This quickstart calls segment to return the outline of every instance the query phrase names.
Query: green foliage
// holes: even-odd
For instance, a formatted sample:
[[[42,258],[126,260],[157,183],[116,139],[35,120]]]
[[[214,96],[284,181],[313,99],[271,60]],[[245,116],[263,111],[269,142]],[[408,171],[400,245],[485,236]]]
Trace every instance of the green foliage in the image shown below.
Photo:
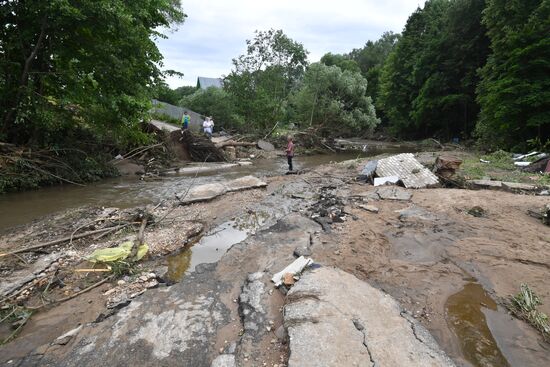
[[[360,72],[361,70],[358,63],[354,60],[349,57],[349,56],[337,54],[327,53],[321,58],[320,62],[325,65],[330,66],[338,66],[341,70],[345,71],[345,70],[353,72]]]
[[[215,87],[210,87],[205,90],[199,89],[194,93],[183,98],[179,103],[180,106],[188,108],[196,112],[206,116],[212,116],[216,125],[216,129],[222,128],[229,129],[241,128],[244,123],[242,117],[237,112],[235,105],[235,100],[234,96],[223,90]]]
[[[197,88],[194,86],[183,86],[175,89],[171,89],[166,83],[163,82],[158,84],[155,89],[153,96],[156,99],[162,102],[168,103],[173,105],[177,105],[181,99],[196,92]]]
[[[540,299],[531,289],[527,284],[521,284],[520,291],[517,295],[511,297],[508,306],[512,313],[518,317],[525,320],[538,330],[546,341],[550,338],[550,322],[548,316],[544,313],[538,310],[538,306],[542,305],[542,301]]]
[[[303,125],[316,125],[332,132],[336,131],[340,134],[370,133],[379,122],[371,99],[367,94],[367,81],[359,72],[343,71],[338,66],[327,66],[321,63],[314,63],[308,67],[301,86],[291,99],[291,104],[295,107],[296,116]]]
[[[266,129],[270,127],[277,121],[284,119],[286,114],[286,100],[291,91],[303,74],[307,63],[307,52],[303,45],[287,37],[282,30],[271,30],[265,31],[257,31],[254,40],[247,40],[247,53],[233,60],[233,70],[226,78],[224,82],[224,88],[235,98],[236,114],[241,115],[250,126],[260,129]]]
[[[485,63],[489,50],[484,28],[481,23],[481,16],[485,0],[456,0],[451,2],[444,0],[429,0],[423,9],[418,9],[409,19],[400,41],[388,59],[382,73],[382,83],[378,105],[390,119],[390,125],[395,133],[403,136],[417,138],[438,135],[448,139],[461,135],[468,137],[473,129],[479,108],[475,100],[475,91],[478,81],[477,70]]]
[[[510,148],[519,143],[518,149],[524,149],[526,140],[537,138],[541,141],[550,139],[550,39],[548,35],[550,31],[550,1],[544,0],[509,1],[501,0],[487,0],[487,7],[483,13],[483,20],[490,38],[492,53],[481,72],[482,80],[478,89],[478,100],[481,106],[480,120],[476,132],[485,146],[500,146]]]
[[[138,0],[129,2],[120,0],[85,0],[76,2],[63,0],[37,1],[15,0],[0,2],[0,15],[4,21],[0,31],[0,107],[1,113],[0,140],[21,144],[49,145],[58,143],[61,137],[58,133],[77,127],[86,128],[103,135],[108,135],[124,144],[133,139],[142,139],[137,127],[150,108],[150,88],[161,80],[162,74],[158,67],[162,57],[153,39],[163,36],[156,30],[183,21],[184,15],[181,10],[179,0]]]
[[[379,93],[379,82],[382,68],[388,56],[400,39],[400,35],[391,32],[386,32],[375,42],[369,40],[362,49],[355,49],[350,53],[349,57],[355,61],[359,67],[362,74],[369,81],[367,92],[376,104],[376,99]]]

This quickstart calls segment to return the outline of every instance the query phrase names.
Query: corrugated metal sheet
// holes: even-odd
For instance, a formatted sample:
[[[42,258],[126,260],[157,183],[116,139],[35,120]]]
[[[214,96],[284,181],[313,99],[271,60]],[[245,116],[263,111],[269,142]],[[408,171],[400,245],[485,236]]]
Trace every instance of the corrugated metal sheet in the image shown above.
[[[404,153],[379,160],[376,172],[377,176],[381,177],[392,176],[398,176],[406,188],[423,188],[433,186],[439,184],[438,178],[430,171],[416,160],[412,153]]]

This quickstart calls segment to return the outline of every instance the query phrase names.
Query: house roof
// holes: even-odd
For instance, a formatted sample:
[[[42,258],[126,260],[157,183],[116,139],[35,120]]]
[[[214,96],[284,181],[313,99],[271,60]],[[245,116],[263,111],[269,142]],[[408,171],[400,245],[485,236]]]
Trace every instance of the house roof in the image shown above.
[[[197,86],[201,88],[202,89],[206,89],[210,87],[221,88],[223,87],[223,82],[221,78],[216,78],[198,77],[197,84]]]

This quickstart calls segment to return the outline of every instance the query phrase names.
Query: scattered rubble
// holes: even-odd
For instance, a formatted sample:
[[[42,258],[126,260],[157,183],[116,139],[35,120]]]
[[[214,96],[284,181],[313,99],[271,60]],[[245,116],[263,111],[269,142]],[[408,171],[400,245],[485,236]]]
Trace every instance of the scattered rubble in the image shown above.
[[[119,308],[120,305],[126,305],[134,298],[143,293],[148,289],[157,287],[159,284],[156,273],[143,273],[140,275],[135,277],[133,281],[129,282],[128,281],[118,282],[116,286],[103,293],[107,297],[106,306],[108,309]]]
[[[337,188],[334,186],[325,186],[320,189],[320,193],[318,201],[312,205],[309,209],[311,213],[310,217],[322,226],[324,231],[329,232],[331,231],[330,224],[337,222],[343,222],[345,219],[344,204],[341,198],[338,197],[334,192]]]
[[[542,221],[542,223],[546,225],[550,225],[550,204],[546,204],[544,207],[538,210],[529,210],[529,215]]]

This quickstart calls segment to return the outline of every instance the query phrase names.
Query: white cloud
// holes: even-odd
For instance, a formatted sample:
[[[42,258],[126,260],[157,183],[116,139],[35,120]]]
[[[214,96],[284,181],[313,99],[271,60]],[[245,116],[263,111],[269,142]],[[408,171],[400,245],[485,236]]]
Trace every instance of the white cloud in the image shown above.
[[[167,32],[168,39],[162,39],[157,42],[164,57],[164,69],[172,69],[185,73],[184,79],[171,78],[167,80],[171,87],[195,84],[197,76],[217,77],[228,74],[231,69],[231,60],[244,52],[246,39],[252,38],[255,30],[281,29],[291,38],[302,43],[310,53],[310,61],[316,61],[326,52],[343,53],[362,46],[368,40],[375,40],[385,31],[401,32],[408,17],[421,3],[417,0],[341,0],[337,2],[306,0],[188,0],[183,0],[183,8],[188,17],[185,23],[175,32]]]

